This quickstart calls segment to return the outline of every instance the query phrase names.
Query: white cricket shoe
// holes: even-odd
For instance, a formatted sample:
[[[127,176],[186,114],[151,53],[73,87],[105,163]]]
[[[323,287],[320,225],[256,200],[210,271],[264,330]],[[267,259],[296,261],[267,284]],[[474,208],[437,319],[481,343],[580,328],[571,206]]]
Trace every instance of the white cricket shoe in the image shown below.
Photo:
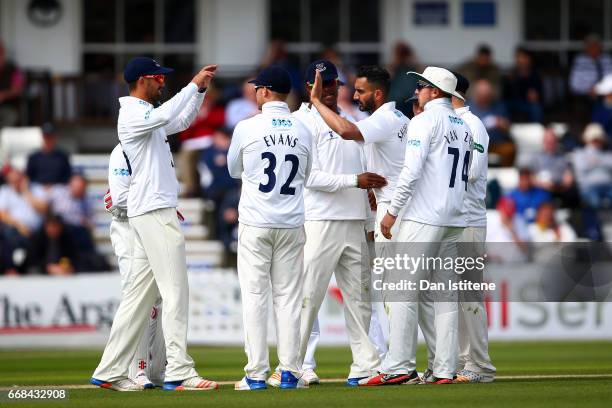
[[[116,391],[125,392],[140,391],[144,391],[144,387],[131,379],[127,378],[111,382],[91,378],[90,383],[101,388],[110,389]]]
[[[235,383],[234,388],[237,391],[244,391],[261,390],[265,390],[267,387],[265,380],[254,380],[249,378],[245,376],[240,381]]]
[[[139,371],[133,380],[138,384],[142,385],[144,389],[151,389],[155,388],[155,384],[148,378],[145,372],[146,371]]]
[[[494,377],[469,370],[464,369],[458,372],[455,379],[454,378],[453,383],[489,383],[494,381]]]
[[[310,385],[316,384],[320,384],[320,379],[316,373],[312,369],[308,369],[303,371],[302,376],[301,378]]]
[[[276,388],[280,387],[281,381],[281,373],[280,371],[276,371],[268,378],[267,383],[269,385]]]
[[[195,376],[181,381],[167,381],[164,383],[163,390],[168,391],[199,391],[214,390],[219,388],[218,384],[213,381],[205,379],[199,376]]]

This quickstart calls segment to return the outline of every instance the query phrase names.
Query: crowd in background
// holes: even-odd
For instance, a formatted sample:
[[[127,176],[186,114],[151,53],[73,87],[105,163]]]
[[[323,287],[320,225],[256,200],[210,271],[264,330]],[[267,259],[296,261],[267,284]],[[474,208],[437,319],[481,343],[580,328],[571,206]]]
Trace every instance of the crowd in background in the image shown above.
[[[549,86],[528,49],[517,47],[513,66],[503,70],[495,61],[493,50],[485,44],[478,46],[470,59],[451,68],[463,74],[471,83],[467,104],[483,122],[490,136],[489,163],[491,167],[515,167],[519,169],[519,185],[511,191],[503,191],[496,179],[490,177],[487,198],[487,208],[498,210],[491,217],[488,230],[488,241],[515,243],[517,253],[526,253],[527,242],[570,242],[582,237],[599,242],[604,239],[602,223],[610,220],[604,211],[612,206],[612,57],[603,51],[600,39],[591,35],[585,39],[583,51],[575,56],[566,79],[570,94],[568,103],[571,113],[564,119],[572,125],[569,132],[557,135],[555,127],[549,126],[545,103]],[[6,167],[3,175],[5,183],[0,190],[0,210],[2,237],[2,270],[6,273],[17,273],[30,270],[52,274],[66,274],[78,270],[91,270],[105,267],[96,254],[92,238],[91,211],[85,199],[87,182],[81,175],[72,173],[67,155],[56,147],[56,136],[46,129],[43,149],[29,156],[26,174]],[[211,238],[221,240],[229,253],[236,249],[240,184],[228,175],[226,159],[234,126],[240,121],[257,113],[254,88],[245,77],[242,81],[210,88],[198,116],[190,128],[178,135],[179,178],[183,184],[183,197],[200,197],[212,203]],[[392,77],[390,97],[407,114],[412,107],[407,101],[412,95],[415,86],[404,73],[411,71],[422,71],[424,67],[407,42],[397,42],[387,67]],[[0,127],[17,124],[16,102],[24,88],[23,73],[7,60],[0,44]],[[289,56],[283,41],[272,41],[260,65],[278,64],[287,69],[292,77],[293,90],[289,99],[292,109],[296,109],[305,96],[301,67]],[[540,151],[524,163],[517,163],[517,146],[510,133],[512,123],[540,123],[546,126]],[[319,56],[331,61],[338,67],[341,79],[346,85],[340,88],[338,105],[357,119],[365,117],[352,102],[352,85],[356,68],[347,64],[333,48],[329,47]],[[567,216],[560,220],[557,213],[560,208],[568,209]]]

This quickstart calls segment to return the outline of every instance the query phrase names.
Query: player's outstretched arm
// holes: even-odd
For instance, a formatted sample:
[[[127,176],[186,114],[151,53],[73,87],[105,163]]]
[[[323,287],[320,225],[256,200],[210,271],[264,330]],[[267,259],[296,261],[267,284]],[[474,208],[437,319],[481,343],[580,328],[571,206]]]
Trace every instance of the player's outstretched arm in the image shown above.
[[[166,134],[173,134],[186,130],[192,123],[196,117],[204,100],[206,90],[214,77],[218,66],[216,65],[208,65],[201,70],[192,81],[198,86],[198,92],[189,101],[186,107],[180,112],[176,118],[172,119],[170,123],[166,127]]]
[[[358,127],[353,123],[342,117],[322,103],[321,99],[322,91],[322,79],[319,71],[317,70],[315,77],[315,81],[311,90],[310,101],[317,110],[325,122],[330,128],[344,139],[349,140],[363,141],[364,139]]]

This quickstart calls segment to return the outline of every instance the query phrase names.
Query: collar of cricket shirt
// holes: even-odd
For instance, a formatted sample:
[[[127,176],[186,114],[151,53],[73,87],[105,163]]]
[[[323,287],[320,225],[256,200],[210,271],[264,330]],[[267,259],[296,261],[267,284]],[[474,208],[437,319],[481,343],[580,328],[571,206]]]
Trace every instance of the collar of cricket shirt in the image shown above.
[[[437,98],[432,100],[425,104],[424,109],[425,110],[431,109],[436,107],[441,106],[447,107],[453,110],[450,98]]]
[[[149,108],[149,107],[153,108],[153,105],[146,101],[142,99],[136,97],[130,96],[119,97],[119,102],[121,106],[132,105],[136,105],[136,104],[144,106]]]
[[[262,105],[262,113],[280,113],[278,112],[286,113],[290,113],[289,107],[288,106],[286,102],[278,101],[270,101],[272,102],[267,102]]]
[[[380,106],[377,110],[377,111],[390,110],[395,110],[396,108],[396,102],[394,101],[389,101]]]
[[[460,108],[455,109],[455,112],[460,116],[470,111],[470,110],[469,106],[465,106]]]

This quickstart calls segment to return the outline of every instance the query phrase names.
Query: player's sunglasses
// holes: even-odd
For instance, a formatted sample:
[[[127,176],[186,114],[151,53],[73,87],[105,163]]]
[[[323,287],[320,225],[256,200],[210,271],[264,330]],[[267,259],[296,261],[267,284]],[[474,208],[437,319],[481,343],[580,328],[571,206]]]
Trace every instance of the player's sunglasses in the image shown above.
[[[165,82],[165,75],[161,74],[153,74],[151,75],[145,75],[142,77],[153,79],[159,83],[162,84]]]
[[[420,90],[426,88],[435,88],[434,86],[430,84],[423,81],[418,81],[416,87],[417,90]]]

